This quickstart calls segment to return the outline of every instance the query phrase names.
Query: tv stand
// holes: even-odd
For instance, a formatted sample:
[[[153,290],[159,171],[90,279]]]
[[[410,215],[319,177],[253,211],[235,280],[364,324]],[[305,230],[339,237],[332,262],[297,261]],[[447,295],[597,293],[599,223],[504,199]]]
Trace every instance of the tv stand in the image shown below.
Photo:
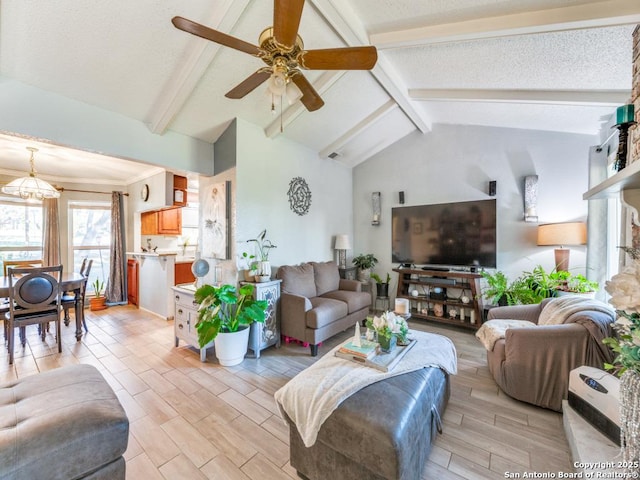
[[[407,298],[410,302],[412,319],[426,320],[474,330],[478,329],[482,323],[483,309],[480,286],[481,275],[468,272],[430,269],[392,269],[399,274],[397,293],[396,298]],[[468,304],[462,301],[463,296],[468,298]],[[414,290],[418,292],[417,296],[411,294]],[[452,316],[453,311],[456,315]]]

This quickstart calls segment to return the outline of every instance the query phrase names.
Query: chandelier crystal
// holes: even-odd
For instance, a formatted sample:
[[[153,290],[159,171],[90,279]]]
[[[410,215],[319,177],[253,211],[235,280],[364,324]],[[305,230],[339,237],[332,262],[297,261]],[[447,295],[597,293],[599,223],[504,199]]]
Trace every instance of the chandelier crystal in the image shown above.
[[[45,181],[37,178],[34,163],[34,154],[39,149],[32,147],[25,147],[31,152],[30,157],[30,166],[31,170],[29,176],[16,179],[1,188],[2,193],[18,196],[27,200],[42,200],[46,198],[56,198],[60,197],[60,192],[54,187]]]

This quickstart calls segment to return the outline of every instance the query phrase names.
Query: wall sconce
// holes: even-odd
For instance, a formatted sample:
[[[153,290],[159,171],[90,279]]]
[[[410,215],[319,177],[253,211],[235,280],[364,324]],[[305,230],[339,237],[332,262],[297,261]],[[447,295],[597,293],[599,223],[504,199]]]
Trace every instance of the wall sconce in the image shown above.
[[[372,204],[373,214],[372,225],[376,226],[380,225],[381,207],[381,198],[380,200],[381,192],[372,192]]]
[[[550,246],[555,245],[561,247],[555,249],[555,265],[556,271],[568,271],[569,265],[570,250],[562,247],[566,245],[582,245],[586,244],[587,238],[586,224],[583,222],[570,222],[566,223],[548,224],[538,226],[538,237],[537,244],[540,246]]]
[[[346,269],[346,251],[352,248],[350,244],[349,236],[345,234],[336,235],[335,241],[334,248],[338,253],[338,264],[339,268]]]
[[[537,190],[538,176],[536,175],[525,176],[524,189],[524,222],[538,222],[537,209]]]

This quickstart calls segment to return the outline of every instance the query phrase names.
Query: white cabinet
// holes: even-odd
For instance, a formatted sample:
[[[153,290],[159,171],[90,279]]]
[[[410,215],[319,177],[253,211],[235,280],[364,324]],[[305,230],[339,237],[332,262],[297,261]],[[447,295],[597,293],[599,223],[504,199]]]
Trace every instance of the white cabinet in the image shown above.
[[[199,348],[196,326],[198,319],[198,305],[194,300],[194,291],[180,287],[173,287],[174,294],[175,310],[174,324],[175,346],[178,347],[180,339],[193,347]],[[200,361],[206,362],[206,350],[214,345],[212,341],[204,347],[200,349]]]
[[[275,280],[271,281],[258,283],[246,282],[241,283],[251,283],[254,287],[254,298],[257,300],[265,300],[267,303],[266,318],[264,323],[255,322],[251,324],[249,343],[249,349],[253,351],[255,358],[259,358],[261,350],[272,345],[280,346],[280,331],[278,311],[278,302],[280,295],[280,284],[282,280]]]

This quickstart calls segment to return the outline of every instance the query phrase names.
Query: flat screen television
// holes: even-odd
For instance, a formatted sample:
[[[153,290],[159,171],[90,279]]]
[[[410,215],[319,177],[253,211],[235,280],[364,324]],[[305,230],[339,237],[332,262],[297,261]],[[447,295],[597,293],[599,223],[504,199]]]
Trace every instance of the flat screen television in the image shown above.
[[[480,267],[495,268],[497,247],[496,238],[496,199],[400,207],[392,208],[392,262],[439,267]]]

